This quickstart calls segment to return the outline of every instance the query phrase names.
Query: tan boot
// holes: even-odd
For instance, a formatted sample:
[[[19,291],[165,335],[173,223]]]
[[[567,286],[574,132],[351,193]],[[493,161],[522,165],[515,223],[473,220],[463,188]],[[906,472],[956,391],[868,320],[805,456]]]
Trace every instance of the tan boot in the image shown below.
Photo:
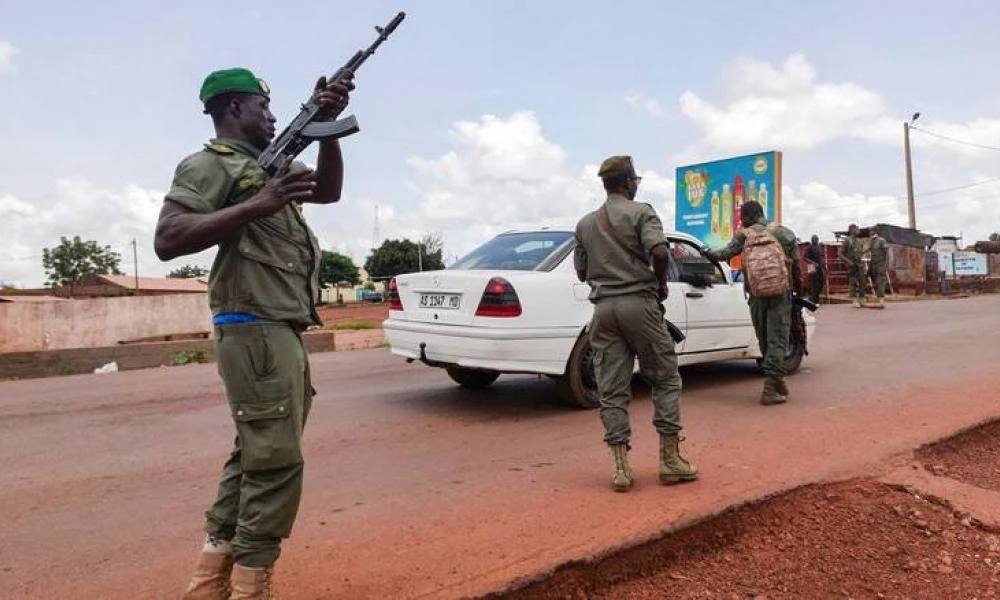
[[[767,378],[764,383],[763,389],[761,394],[760,401],[761,405],[773,405],[782,404],[787,401],[787,396],[783,396],[778,393],[778,387],[777,380],[771,378]]]
[[[880,297],[876,299],[876,302],[873,308],[881,309],[885,309],[884,299]]]
[[[659,479],[662,484],[669,485],[697,479],[698,473],[697,468],[682,457],[679,451],[680,438],[677,434],[667,435],[660,434],[660,458]]]
[[[273,567],[253,568],[236,564],[233,570],[232,579],[232,593],[228,600],[274,600],[276,597],[274,593],[272,583]]]
[[[783,378],[779,378],[774,380],[774,385],[776,394],[782,398],[782,402],[787,402],[790,394],[787,384]]]
[[[234,559],[230,543],[226,541],[215,541],[209,540],[205,544],[196,564],[193,574],[182,600],[228,600],[231,592],[230,577]]]
[[[629,448],[627,444],[610,445],[611,452],[614,460],[615,469],[612,480],[612,488],[617,492],[626,492],[634,485],[634,474],[630,467],[628,459],[628,454]]]

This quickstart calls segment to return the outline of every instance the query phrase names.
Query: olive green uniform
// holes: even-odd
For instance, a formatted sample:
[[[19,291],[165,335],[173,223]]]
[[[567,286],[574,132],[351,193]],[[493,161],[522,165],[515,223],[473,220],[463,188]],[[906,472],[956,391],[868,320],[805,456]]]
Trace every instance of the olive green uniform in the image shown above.
[[[321,324],[313,303],[318,287],[319,243],[297,210],[290,204],[272,215],[250,221],[235,237],[220,244],[209,278],[209,302],[213,315],[228,314],[253,315],[255,322],[215,325],[215,351],[236,431],[235,447],[223,468],[216,501],[207,512],[206,533],[217,539],[232,540],[236,562],[247,567],[266,567],[274,563],[280,552],[280,540],[289,536],[298,509],[303,478],[302,434],[314,392],[311,386],[308,359],[300,334],[307,326]],[[245,201],[257,193],[268,177],[255,161],[260,151],[244,142],[219,139],[179,163],[167,199],[198,213],[209,213]]]
[[[866,277],[863,256],[864,249],[861,241],[855,237],[847,236],[842,243],[842,254],[847,265],[847,276],[849,291],[851,297],[863,301],[865,296],[865,291],[866,287],[865,282]]]
[[[601,400],[600,414],[605,430],[605,442],[612,446],[629,443],[631,434],[628,406],[631,396],[630,382],[637,356],[641,371],[651,383],[654,409],[653,425],[661,435],[672,435],[680,431],[680,395],[682,383],[673,341],[664,323],[662,306],[657,298],[658,281],[650,266],[649,257],[654,246],[668,243],[658,216],[650,205],[633,201],[621,195],[611,193],[601,208],[583,217],[576,226],[574,263],[578,273],[585,273],[592,290],[589,298],[595,306],[588,337],[594,352],[594,363]],[[620,243],[616,242],[598,223],[598,211],[606,210],[608,222]]]
[[[885,294],[885,290],[887,286],[887,272],[888,250],[887,243],[884,238],[876,235],[872,239],[870,246],[870,254],[869,273],[871,277],[877,298],[883,298]]]
[[[748,301],[752,320],[759,346],[763,356],[762,370],[767,377],[780,381],[785,376],[785,359],[788,353],[791,319],[792,299],[789,293],[781,296],[758,298],[750,295]],[[790,262],[791,290],[797,289],[795,282],[799,281],[798,266],[800,257],[795,235],[790,229],[780,226],[769,228],[766,221],[762,219],[750,227],[757,231],[770,230],[781,245]],[[717,254],[721,259],[727,260],[742,252],[746,241],[746,234],[742,230],[736,233],[728,245]]]

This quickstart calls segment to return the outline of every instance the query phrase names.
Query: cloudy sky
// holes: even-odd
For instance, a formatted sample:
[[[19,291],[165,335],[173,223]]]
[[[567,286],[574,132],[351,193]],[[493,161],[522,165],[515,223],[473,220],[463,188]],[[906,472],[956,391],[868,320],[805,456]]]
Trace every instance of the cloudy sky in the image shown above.
[[[205,74],[220,67],[247,66],[269,82],[279,126],[288,121],[318,75],[331,72],[375,36],[372,28],[405,9],[408,19],[360,73],[349,111],[360,120],[361,132],[343,141],[348,166],[344,200],[337,206],[307,208],[306,215],[325,247],[350,254],[360,264],[380,239],[437,233],[443,237],[446,257],[457,257],[499,231],[522,226],[571,225],[602,198],[595,167],[607,154],[632,154],[644,178],[639,198],[655,205],[668,227],[674,222],[674,170],[684,164],[772,149],[784,152],[784,219],[803,239],[814,233],[827,240],[848,222],[907,224],[901,124],[917,110],[922,114],[912,138],[918,228],[931,234],[961,235],[968,244],[1000,228],[1000,84],[995,63],[1000,53],[1000,3],[988,0],[916,1],[711,1],[683,4],[654,1],[527,0],[299,1],[278,10],[276,2],[179,0],[167,3],[96,0],[90,3],[0,0],[0,278],[0,282],[32,287],[43,283],[42,249],[75,234],[121,251],[126,272],[132,272],[131,239],[136,238],[140,275],[159,275],[184,264],[211,265],[212,251],[160,264],[152,250],[154,223],[177,162],[213,135],[196,97]]]

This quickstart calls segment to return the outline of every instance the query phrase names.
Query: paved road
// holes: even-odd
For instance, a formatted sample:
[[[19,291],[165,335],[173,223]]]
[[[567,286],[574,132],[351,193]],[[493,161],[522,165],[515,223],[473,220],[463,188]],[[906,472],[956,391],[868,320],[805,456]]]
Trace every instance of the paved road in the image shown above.
[[[1000,382],[995,337],[1000,321],[1000,296],[967,299],[894,304],[883,312],[831,305],[820,310],[818,334],[802,373],[790,380],[793,402],[780,408],[756,405],[760,382],[749,363],[730,363],[685,370],[686,452],[704,472],[701,481],[672,489],[656,485],[656,437],[648,424],[652,411],[644,387],[634,407],[634,463],[640,482],[633,494],[613,494],[608,488],[610,470],[597,413],[566,408],[554,401],[551,380],[506,376],[485,393],[469,393],[452,386],[443,373],[391,357],[386,349],[313,355],[318,398],[306,433],[306,490],[296,529],[279,564],[278,580],[288,598],[453,598],[484,593],[571,559],[592,556],[711,515],[733,504],[813,481],[879,472],[904,459],[911,448],[1000,414]],[[233,432],[213,365],[192,366],[0,383],[0,596],[7,598],[178,598],[201,542],[201,519]]]

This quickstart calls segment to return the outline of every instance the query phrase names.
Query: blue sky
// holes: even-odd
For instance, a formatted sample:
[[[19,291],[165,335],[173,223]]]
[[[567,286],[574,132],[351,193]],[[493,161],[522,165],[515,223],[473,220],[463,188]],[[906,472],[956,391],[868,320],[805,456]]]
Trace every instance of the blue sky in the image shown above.
[[[849,221],[906,223],[901,141],[902,120],[919,110],[924,129],[966,141],[1000,148],[1000,83],[995,75],[1000,4],[986,1],[922,2],[704,2],[700,3],[560,1],[299,2],[284,8],[265,2],[0,2],[0,266],[0,281],[28,286],[42,283],[41,249],[58,243],[59,235],[79,235],[115,247],[131,271],[130,240],[137,238],[140,275],[157,275],[188,262],[209,266],[212,251],[162,264],[151,253],[155,218],[177,162],[211,136],[210,121],[201,112],[196,93],[205,75],[216,67],[247,66],[269,82],[280,126],[290,118],[318,75],[331,72],[374,37],[373,27],[405,9],[408,19],[361,71],[349,111],[358,117],[362,132],[343,141],[347,164],[345,200],[334,207],[308,207],[306,214],[325,247],[344,251],[362,263],[372,243],[377,204],[380,238],[439,233],[448,256],[460,255],[497,232],[514,227],[572,224],[601,200],[595,166],[608,154],[631,153],[645,177],[639,198],[656,205],[668,227],[673,223],[673,172],[679,165],[772,148],[784,152],[784,220],[803,238],[815,233],[826,239]],[[1000,227],[1000,153],[913,133],[918,228],[936,234],[962,234],[969,243]],[[953,193],[921,194],[974,183]]]

